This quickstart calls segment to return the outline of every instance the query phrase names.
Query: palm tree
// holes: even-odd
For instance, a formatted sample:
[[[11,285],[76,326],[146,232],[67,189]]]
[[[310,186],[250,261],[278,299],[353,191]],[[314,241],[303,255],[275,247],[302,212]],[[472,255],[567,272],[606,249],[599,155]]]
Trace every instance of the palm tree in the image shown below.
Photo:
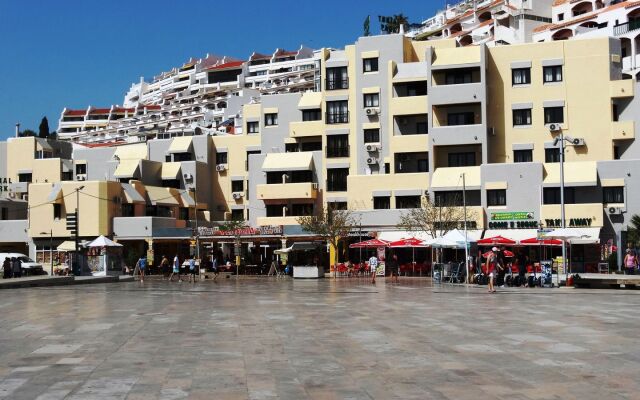
[[[400,26],[404,26],[405,30],[407,29],[408,22],[408,18],[401,13],[393,16],[391,22],[387,23],[387,29],[386,29],[388,33],[399,33],[400,29]]]
[[[631,218],[630,223],[627,227],[627,240],[634,243],[635,246],[640,240],[640,214],[634,214]]]

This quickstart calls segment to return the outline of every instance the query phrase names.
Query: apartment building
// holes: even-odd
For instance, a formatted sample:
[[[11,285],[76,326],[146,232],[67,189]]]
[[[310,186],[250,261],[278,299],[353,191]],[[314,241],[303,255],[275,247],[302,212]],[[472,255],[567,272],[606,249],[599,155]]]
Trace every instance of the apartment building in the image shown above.
[[[466,224],[474,238],[499,234],[519,240],[535,236],[539,230],[560,226],[559,133],[573,141],[566,143],[564,172],[567,226],[588,231],[585,243],[612,242],[623,248],[626,228],[632,215],[640,212],[640,200],[636,195],[640,183],[635,175],[640,154],[635,138],[638,105],[635,80],[624,80],[620,39],[604,38],[497,46],[480,45],[460,47],[455,40],[413,41],[399,34],[360,38],[343,49],[322,49],[315,53],[312,91],[259,95],[238,107],[240,125],[234,134],[155,137],[136,143],[75,144],[70,167],[60,161],[60,177],[32,175],[27,191],[30,207],[39,206],[29,217],[28,236],[44,248],[53,227],[56,244],[68,239],[62,226],[69,210],[80,209],[80,236],[108,235],[138,251],[151,250],[151,254],[186,252],[197,231],[201,241],[217,243],[231,255],[230,233],[217,229],[224,220],[243,219],[251,227],[241,233],[245,257],[268,258],[272,251],[294,241],[315,239],[297,225],[297,217],[317,213],[327,206],[352,210],[359,224],[358,229],[384,239],[411,235],[396,228],[402,213],[419,206],[426,195],[435,203],[462,206],[463,190],[468,213]],[[7,156],[7,174],[15,181],[42,160],[27,161]],[[25,151],[36,154],[41,144],[32,138],[8,141],[1,149],[24,141]],[[583,249],[582,264],[594,257]],[[83,209],[102,211],[83,218]]]

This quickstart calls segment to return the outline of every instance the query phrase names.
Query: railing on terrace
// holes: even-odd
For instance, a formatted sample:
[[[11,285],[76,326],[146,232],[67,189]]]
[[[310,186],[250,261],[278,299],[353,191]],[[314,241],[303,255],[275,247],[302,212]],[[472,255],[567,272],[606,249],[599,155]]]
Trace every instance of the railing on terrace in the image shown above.
[[[635,30],[640,29],[640,18],[635,18],[637,19],[630,19],[628,22],[614,26],[613,28],[613,32],[615,36],[619,36]]]

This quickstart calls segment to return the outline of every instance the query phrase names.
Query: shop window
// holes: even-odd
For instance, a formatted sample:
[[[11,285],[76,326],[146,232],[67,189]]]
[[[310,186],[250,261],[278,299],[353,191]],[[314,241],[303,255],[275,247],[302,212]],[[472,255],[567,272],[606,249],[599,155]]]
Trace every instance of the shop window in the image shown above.
[[[603,187],[603,203],[613,203],[624,204],[624,187]]]
[[[377,196],[373,198],[373,203],[374,209],[390,209],[390,197],[388,196]]]
[[[487,190],[487,206],[506,206],[506,189],[497,189],[495,190]]]

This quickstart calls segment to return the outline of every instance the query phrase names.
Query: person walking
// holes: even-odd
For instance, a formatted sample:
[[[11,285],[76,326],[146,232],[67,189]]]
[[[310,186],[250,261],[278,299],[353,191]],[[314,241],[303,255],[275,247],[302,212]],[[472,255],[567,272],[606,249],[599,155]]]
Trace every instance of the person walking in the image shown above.
[[[212,269],[214,276],[213,280],[215,281],[218,277],[219,274],[218,269],[218,261],[217,256],[214,256],[213,259],[212,265]]]
[[[143,254],[139,259],[137,262],[136,266],[138,269],[140,273],[140,282],[144,282],[145,270],[146,270],[147,262],[146,256]]]
[[[19,258],[13,257],[12,260],[12,267],[13,277],[18,278],[22,277],[22,272],[21,261]]]
[[[196,261],[193,257],[189,259],[189,282],[191,282],[195,283],[196,281],[196,271],[197,273],[196,266]]]
[[[169,262],[166,256],[164,255],[163,255],[161,260],[160,267],[161,272],[163,276],[163,280],[168,279],[168,278],[170,274],[170,269]]]
[[[638,266],[638,258],[634,250],[628,249],[627,248],[626,253],[624,260],[624,264],[627,276],[628,275],[633,275],[635,274],[635,270]]]
[[[391,282],[393,283],[394,281],[399,284],[399,265],[398,261],[397,256],[396,254],[393,254],[391,258],[387,264],[388,265],[390,270]]]
[[[496,271],[498,260],[497,255],[498,249],[497,247],[493,247],[487,258],[486,263],[486,269],[488,276],[488,284],[489,288],[488,293],[495,293],[496,291],[494,284],[494,282],[496,275]]]
[[[378,264],[378,260],[376,256],[374,254],[369,260],[369,265],[372,279],[371,283],[375,285],[376,272]]]
[[[528,261],[528,257],[524,250],[520,250],[516,258],[518,266],[518,273],[519,285],[524,287],[527,285],[526,278],[527,265]]]
[[[12,266],[11,261],[9,257],[5,257],[5,258],[3,262],[3,277],[4,279],[8,279],[12,277]]]
[[[180,274],[180,263],[178,255],[177,254],[174,258],[173,263],[173,267],[172,272],[169,278],[169,281],[173,282],[173,276],[177,274],[180,283],[182,280]]]

